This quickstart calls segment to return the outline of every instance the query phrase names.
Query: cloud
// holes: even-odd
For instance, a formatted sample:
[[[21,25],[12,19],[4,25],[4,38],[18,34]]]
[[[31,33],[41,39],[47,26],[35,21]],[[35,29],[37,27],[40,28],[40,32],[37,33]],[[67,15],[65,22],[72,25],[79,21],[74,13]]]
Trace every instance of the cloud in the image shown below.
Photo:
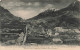
[[[53,5],[49,4],[47,5],[43,8],[40,8],[36,9],[31,7],[25,8],[27,9],[21,8],[15,9],[12,11],[10,12],[15,15],[23,18],[24,19],[28,19],[33,17],[37,15],[41,12],[45,11],[46,10],[53,7]],[[35,6],[37,6],[36,4]]]
[[[77,0],[79,1],[80,1],[80,0]]]
[[[32,5],[36,6],[40,6],[40,3],[38,2],[36,2]]]
[[[33,4],[30,2],[26,5],[31,6]]]
[[[39,12],[38,12],[34,10],[20,10],[16,11],[13,11],[11,12],[17,16],[22,17],[24,19],[28,19],[33,17],[34,16],[38,15]]]
[[[33,7],[37,6],[39,6],[42,5],[38,2],[35,2],[31,3],[33,2],[29,2],[24,5],[26,6],[35,6]]]
[[[54,8],[52,9],[56,8],[54,9],[59,9],[63,8],[67,6],[72,2],[75,0],[3,0],[1,4],[4,8],[8,9],[10,12],[16,16],[17,16],[27,19],[35,16],[41,12],[47,9],[49,9]]]
[[[50,3],[48,4],[53,3],[51,4],[56,3],[61,3],[66,2],[64,3],[75,1],[73,0],[21,0],[19,1],[26,2],[35,2],[46,3]]]
[[[6,8],[9,9],[22,6],[25,5],[24,2],[19,2],[21,1],[17,2],[13,1],[8,2],[4,1],[6,2],[2,2],[1,5]]]

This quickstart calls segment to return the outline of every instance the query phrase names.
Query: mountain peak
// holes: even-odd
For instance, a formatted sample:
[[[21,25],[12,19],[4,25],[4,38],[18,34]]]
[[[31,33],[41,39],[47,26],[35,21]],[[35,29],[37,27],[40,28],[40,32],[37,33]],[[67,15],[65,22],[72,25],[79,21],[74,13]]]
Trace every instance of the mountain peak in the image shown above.
[[[5,21],[3,22],[11,21],[15,19],[16,20],[20,19],[20,18],[15,16],[8,11],[8,10],[1,6],[0,7],[0,22],[1,22]]]
[[[69,8],[74,11],[75,10],[76,11],[80,11],[80,1],[75,1],[69,5]]]
[[[0,7],[0,11],[4,9],[1,5]]]

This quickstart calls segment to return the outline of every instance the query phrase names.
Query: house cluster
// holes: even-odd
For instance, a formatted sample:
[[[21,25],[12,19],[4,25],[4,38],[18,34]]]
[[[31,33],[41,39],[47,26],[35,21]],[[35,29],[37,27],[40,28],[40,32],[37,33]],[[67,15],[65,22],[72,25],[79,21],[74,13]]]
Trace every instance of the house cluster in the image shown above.
[[[56,27],[54,28],[55,32],[59,32],[57,33],[62,32],[74,32],[72,33],[76,32],[74,33],[80,33],[80,30],[76,28],[77,29],[65,29],[61,27]]]
[[[58,42],[63,43],[63,41],[74,41],[75,40],[80,41],[80,30],[76,28],[77,29],[69,29],[61,27],[56,27],[54,28],[55,32],[54,37],[56,37],[52,39],[54,43],[55,42]],[[61,35],[63,40],[61,40],[60,36],[61,38]],[[65,38],[66,39],[63,38],[64,36]],[[68,33],[69,33],[69,34],[68,35]],[[70,37],[70,35],[71,35],[71,36]]]

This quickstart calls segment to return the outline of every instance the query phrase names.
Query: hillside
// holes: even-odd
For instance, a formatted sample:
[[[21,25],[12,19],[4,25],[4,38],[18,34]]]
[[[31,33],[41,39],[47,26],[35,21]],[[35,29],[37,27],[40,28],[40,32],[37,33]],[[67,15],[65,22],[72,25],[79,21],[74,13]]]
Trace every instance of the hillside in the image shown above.
[[[79,28],[80,26],[80,2],[78,1],[76,1],[72,3],[67,7],[56,11],[54,10],[47,10],[32,18],[27,20],[27,22],[29,22],[33,24],[36,23],[37,26],[37,24],[41,25],[39,24],[44,25],[49,28],[60,27],[74,28]],[[44,24],[41,24],[42,23]],[[43,25],[43,27],[44,27],[44,26]]]
[[[0,7],[0,26],[1,28],[1,24],[4,23],[8,23],[12,21],[18,20],[18,21],[22,19],[23,18],[17,17],[12,14],[6,9],[1,6]]]
[[[0,21],[4,20],[2,21],[6,20],[4,21],[9,20],[18,20],[22,18],[18,17],[17,17],[12,14],[6,9],[1,6],[0,7]]]

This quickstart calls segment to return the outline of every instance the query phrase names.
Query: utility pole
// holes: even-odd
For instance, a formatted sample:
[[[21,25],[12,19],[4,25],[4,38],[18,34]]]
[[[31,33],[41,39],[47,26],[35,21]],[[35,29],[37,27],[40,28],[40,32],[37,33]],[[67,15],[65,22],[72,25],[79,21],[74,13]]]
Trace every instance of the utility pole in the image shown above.
[[[26,25],[25,32],[22,45],[24,45],[26,41],[28,32],[27,31],[27,27]]]
[[[1,2],[2,0],[0,0],[0,6],[1,6]],[[1,22],[0,22],[0,28],[1,28]],[[0,14],[1,15],[1,14]],[[0,21],[1,21],[1,20]]]
[[[1,31],[1,20],[0,20],[0,33],[2,33],[2,31]],[[1,6],[1,0],[0,0],[0,6]],[[0,34],[0,38],[1,38],[1,34]],[[0,15],[1,15],[1,14]],[[1,40],[1,39],[0,39]]]

